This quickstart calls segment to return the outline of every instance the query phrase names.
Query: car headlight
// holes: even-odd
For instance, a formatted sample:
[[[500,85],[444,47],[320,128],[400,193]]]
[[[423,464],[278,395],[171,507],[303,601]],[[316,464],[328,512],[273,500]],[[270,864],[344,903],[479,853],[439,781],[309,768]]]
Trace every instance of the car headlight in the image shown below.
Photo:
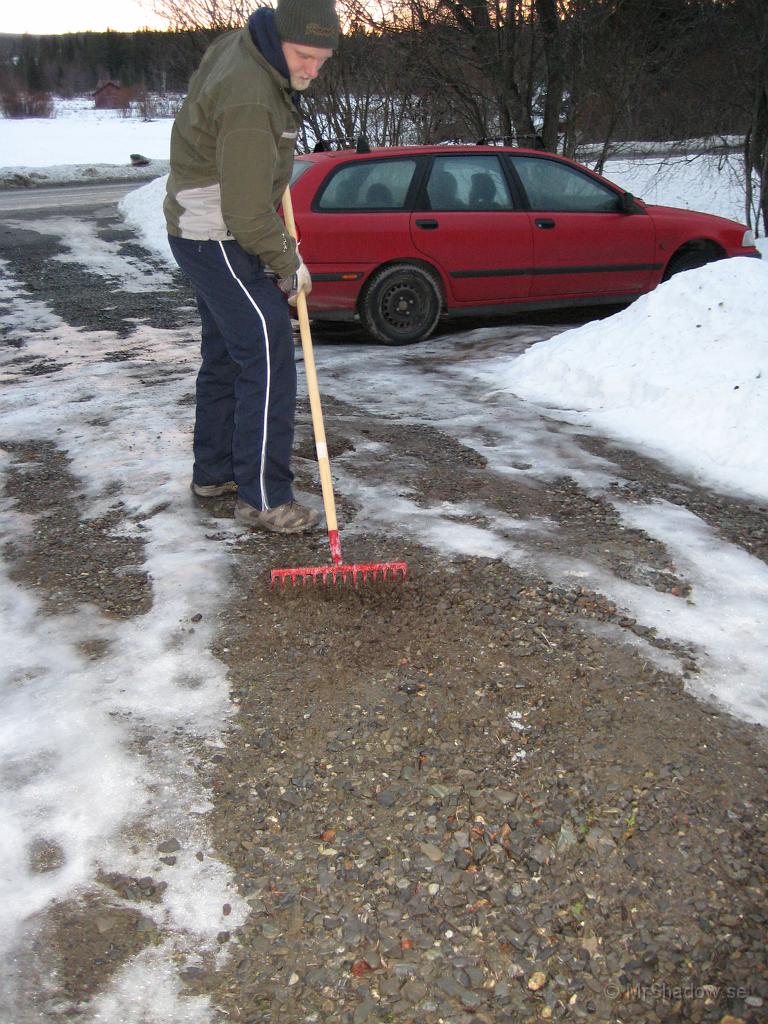
[[[754,233],[752,229],[748,229],[744,232],[741,243],[742,247],[748,247],[755,248],[755,238]]]

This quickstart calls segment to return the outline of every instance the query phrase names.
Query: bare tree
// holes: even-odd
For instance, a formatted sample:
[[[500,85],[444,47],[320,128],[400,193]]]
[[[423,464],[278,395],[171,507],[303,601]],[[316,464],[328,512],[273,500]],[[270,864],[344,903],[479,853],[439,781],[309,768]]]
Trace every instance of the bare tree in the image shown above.
[[[533,105],[536,89],[535,76],[531,74],[533,34],[532,8],[526,0],[504,3],[499,0],[410,0],[401,4],[413,27],[422,34],[421,57],[427,78],[434,88],[451,96],[453,104],[467,125],[473,125],[480,136],[516,137],[523,142],[532,142],[536,134],[533,116]]]
[[[567,8],[563,9],[557,0],[535,0],[535,8],[539,23],[546,70],[544,86],[543,118],[541,132],[543,148],[556,153],[558,148],[561,118],[563,113],[566,72],[563,53],[562,36]]]
[[[555,149],[563,97],[563,79],[560,0],[344,0],[337,3],[345,30],[336,60],[330,64],[317,90],[306,96],[305,109],[312,134],[342,137],[363,133],[380,143],[503,136],[531,144],[538,134],[533,109],[540,98],[543,104],[544,136]],[[245,22],[252,6],[245,0],[156,0],[156,10],[175,30],[201,32],[204,38]],[[552,88],[542,87],[541,77],[552,77]]]
[[[760,41],[755,64],[752,115],[745,139],[744,155],[745,171],[745,210],[748,223],[753,224],[753,210],[762,221],[762,231],[764,236],[768,236],[768,11],[764,11],[761,31],[757,37]],[[757,182],[757,195],[753,183],[755,178]]]
[[[243,0],[155,0],[154,10],[157,15],[167,22],[170,29],[181,32],[198,31],[214,34],[223,30],[239,27],[245,24],[253,8],[253,4]]]
[[[310,149],[318,139],[353,140],[363,134],[375,145],[501,138],[575,154],[584,143],[598,144],[595,166],[599,170],[620,144],[635,140],[682,138],[685,132],[748,132],[744,153],[747,183],[757,180],[759,195],[747,191],[746,204],[766,211],[768,85],[765,0],[602,0],[337,0],[343,32],[337,55],[302,102],[305,116],[301,147]],[[244,24],[254,0],[156,0],[156,9],[177,31],[179,45],[203,45],[221,30]],[[747,37],[748,60],[733,42]],[[742,66],[729,68],[728,60],[738,58]]]
[[[452,74],[461,35],[443,19],[432,20],[435,4],[420,4],[415,11],[411,3],[392,3],[385,10],[353,0],[340,0],[339,7],[346,30],[342,37],[336,59],[328,64],[316,89],[305,98],[305,115],[315,136],[349,138],[365,135],[372,144],[385,145],[438,141],[470,135],[477,137],[488,133],[489,105],[476,89],[467,89],[467,72]]]

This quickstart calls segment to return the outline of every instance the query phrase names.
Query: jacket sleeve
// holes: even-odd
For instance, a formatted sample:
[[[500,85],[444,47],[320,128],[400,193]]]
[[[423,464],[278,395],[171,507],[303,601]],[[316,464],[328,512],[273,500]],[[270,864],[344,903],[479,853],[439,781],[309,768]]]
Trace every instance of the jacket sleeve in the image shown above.
[[[285,158],[281,161],[267,109],[261,104],[245,103],[228,106],[222,113],[218,127],[216,155],[221,192],[222,215],[227,228],[246,251],[257,256],[281,278],[294,273],[298,265],[296,246],[275,209],[272,198],[279,168],[285,163]],[[294,145],[290,140],[291,154]]]

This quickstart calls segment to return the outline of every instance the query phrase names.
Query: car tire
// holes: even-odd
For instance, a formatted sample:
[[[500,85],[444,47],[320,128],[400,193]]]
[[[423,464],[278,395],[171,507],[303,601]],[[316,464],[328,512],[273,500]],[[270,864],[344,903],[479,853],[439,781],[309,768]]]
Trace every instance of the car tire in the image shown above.
[[[438,283],[429,271],[414,264],[401,263],[384,267],[374,273],[364,288],[359,305],[361,320],[366,329],[375,339],[389,345],[409,344],[426,338],[434,331],[442,311],[442,297]]]
[[[676,274],[690,270],[697,269],[717,260],[719,256],[710,250],[690,250],[675,255],[670,261],[667,267],[662,280],[666,281]]]

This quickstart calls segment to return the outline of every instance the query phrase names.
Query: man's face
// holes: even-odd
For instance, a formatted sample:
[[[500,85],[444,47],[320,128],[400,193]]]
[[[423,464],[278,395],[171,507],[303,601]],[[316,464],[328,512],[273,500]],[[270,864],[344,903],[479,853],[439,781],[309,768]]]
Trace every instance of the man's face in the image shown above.
[[[334,54],[331,49],[314,47],[288,42],[282,42],[282,48],[288,68],[292,88],[297,91],[304,91],[318,75],[323,65]]]

